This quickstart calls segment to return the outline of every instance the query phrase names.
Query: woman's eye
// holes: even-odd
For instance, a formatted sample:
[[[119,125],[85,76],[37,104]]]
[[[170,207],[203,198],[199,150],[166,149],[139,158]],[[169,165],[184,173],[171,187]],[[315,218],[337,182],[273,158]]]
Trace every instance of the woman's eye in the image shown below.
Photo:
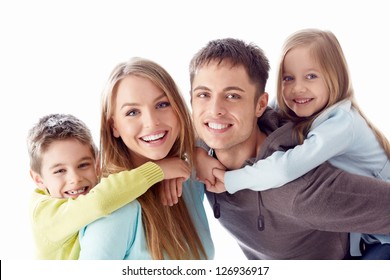
[[[165,108],[170,106],[170,103],[167,101],[163,101],[165,102],[159,102],[156,107],[157,108]]]
[[[139,113],[138,110],[130,110],[126,112],[126,116],[135,116]]]

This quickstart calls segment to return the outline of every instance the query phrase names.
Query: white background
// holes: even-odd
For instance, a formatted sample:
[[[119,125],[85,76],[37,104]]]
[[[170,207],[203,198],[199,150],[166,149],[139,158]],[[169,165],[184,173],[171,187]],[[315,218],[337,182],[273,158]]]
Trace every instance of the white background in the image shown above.
[[[84,1],[0,0],[0,108],[1,133],[0,137],[1,219],[0,258],[9,260],[32,259],[33,248],[28,217],[29,198],[34,186],[29,174],[29,167],[25,140],[28,129],[42,116],[49,113],[70,113],[85,121],[93,133],[98,144],[100,94],[108,75],[116,64],[133,56],[145,57],[157,61],[170,72],[188,101],[189,83],[188,64],[193,54],[210,40],[219,38],[232,37],[255,43],[263,48],[271,63],[271,71],[267,90],[273,98],[278,56],[283,42],[287,36],[299,29],[311,27],[332,30],[338,38],[348,60],[357,99],[364,113],[390,138],[388,97],[390,93],[388,88],[390,56],[389,28],[390,21],[384,0],[358,1],[252,1],[248,0],[194,1]],[[210,222],[216,249],[216,260],[231,260],[244,259],[242,254],[233,240],[210,215]]]

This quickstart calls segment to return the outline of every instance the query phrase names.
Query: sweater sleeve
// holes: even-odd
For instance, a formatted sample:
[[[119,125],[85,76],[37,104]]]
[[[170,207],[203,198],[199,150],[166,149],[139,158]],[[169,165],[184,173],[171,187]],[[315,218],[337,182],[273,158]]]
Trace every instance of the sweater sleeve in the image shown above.
[[[286,151],[276,151],[267,158],[257,161],[252,165],[248,165],[243,168],[226,172],[224,177],[225,187],[230,194],[243,189],[249,189],[259,191],[279,187],[300,177],[319,165],[333,157],[345,153],[354,137],[353,128],[353,119],[349,113],[341,109],[335,111],[325,120],[310,131],[307,137],[301,145],[298,145]]]
[[[288,214],[305,221],[310,228],[326,231],[341,232],[361,232],[375,234],[390,234],[390,183],[372,178],[348,173],[344,171],[337,169],[329,164],[325,163],[303,177],[303,178],[281,188],[275,189],[276,193],[272,194],[274,198],[283,200],[278,202],[271,202],[278,211],[287,211]],[[282,210],[280,205],[284,205]]]
[[[34,203],[32,213],[33,225],[33,229],[39,236],[44,237],[50,242],[59,242],[76,233],[84,226],[99,218],[109,214],[135,199],[147,191],[147,189],[156,183],[163,180],[164,176],[160,167],[156,163],[149,162],[137,168],[129,171],[124,171],[114,174],[102,179],[87,195],[82,195],[74,199],[60,199],[47,196],[40,197]]]

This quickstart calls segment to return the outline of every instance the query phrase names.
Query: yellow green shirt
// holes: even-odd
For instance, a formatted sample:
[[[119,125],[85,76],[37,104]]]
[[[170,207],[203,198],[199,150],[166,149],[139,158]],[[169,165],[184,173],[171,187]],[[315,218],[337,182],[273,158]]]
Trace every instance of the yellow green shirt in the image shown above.
[[[74,199],[73,198],[63,199],[51,197],[48,193],[39,189],[35,190],[32,196],[31,207],[32,231],[36,247],[36,257],[39,259],[78,259],[80,250],[78,235],[79,230],[88,224],[111,213],[145,193],[150,187],[158,182],[163,180],[164,176],[161,168],[156,163],[148,162],[135,169],[114,174],[102,179],[87,195],[82,195]]]

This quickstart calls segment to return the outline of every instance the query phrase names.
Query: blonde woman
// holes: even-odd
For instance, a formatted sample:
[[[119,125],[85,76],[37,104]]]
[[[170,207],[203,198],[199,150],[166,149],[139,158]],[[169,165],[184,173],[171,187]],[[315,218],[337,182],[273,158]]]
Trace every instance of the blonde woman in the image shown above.
[[[115,67],[109,79],[103,95],[101,121],[101,137],[102,173],[106,175],[120,171],[135,168],[149,161],[156,161],[169,157],[184,157],[192,169],[193,164],[194,144],[194,132],[189,111],[173,79],[160,65],[147,59],[133,58],[127,62],[121,63]],[[214,248],[209,229],[207,218],[203,207],[204,185],[190,178],[183,185],[183,193],[178,203],[170,207],[162,205],[158,192],[160,183],[151,188],[142,196],[108,216],[89,225],[80,231],[81,259],[212,259],[214,255]],[[172,184],[181,183],[172,180]]]

